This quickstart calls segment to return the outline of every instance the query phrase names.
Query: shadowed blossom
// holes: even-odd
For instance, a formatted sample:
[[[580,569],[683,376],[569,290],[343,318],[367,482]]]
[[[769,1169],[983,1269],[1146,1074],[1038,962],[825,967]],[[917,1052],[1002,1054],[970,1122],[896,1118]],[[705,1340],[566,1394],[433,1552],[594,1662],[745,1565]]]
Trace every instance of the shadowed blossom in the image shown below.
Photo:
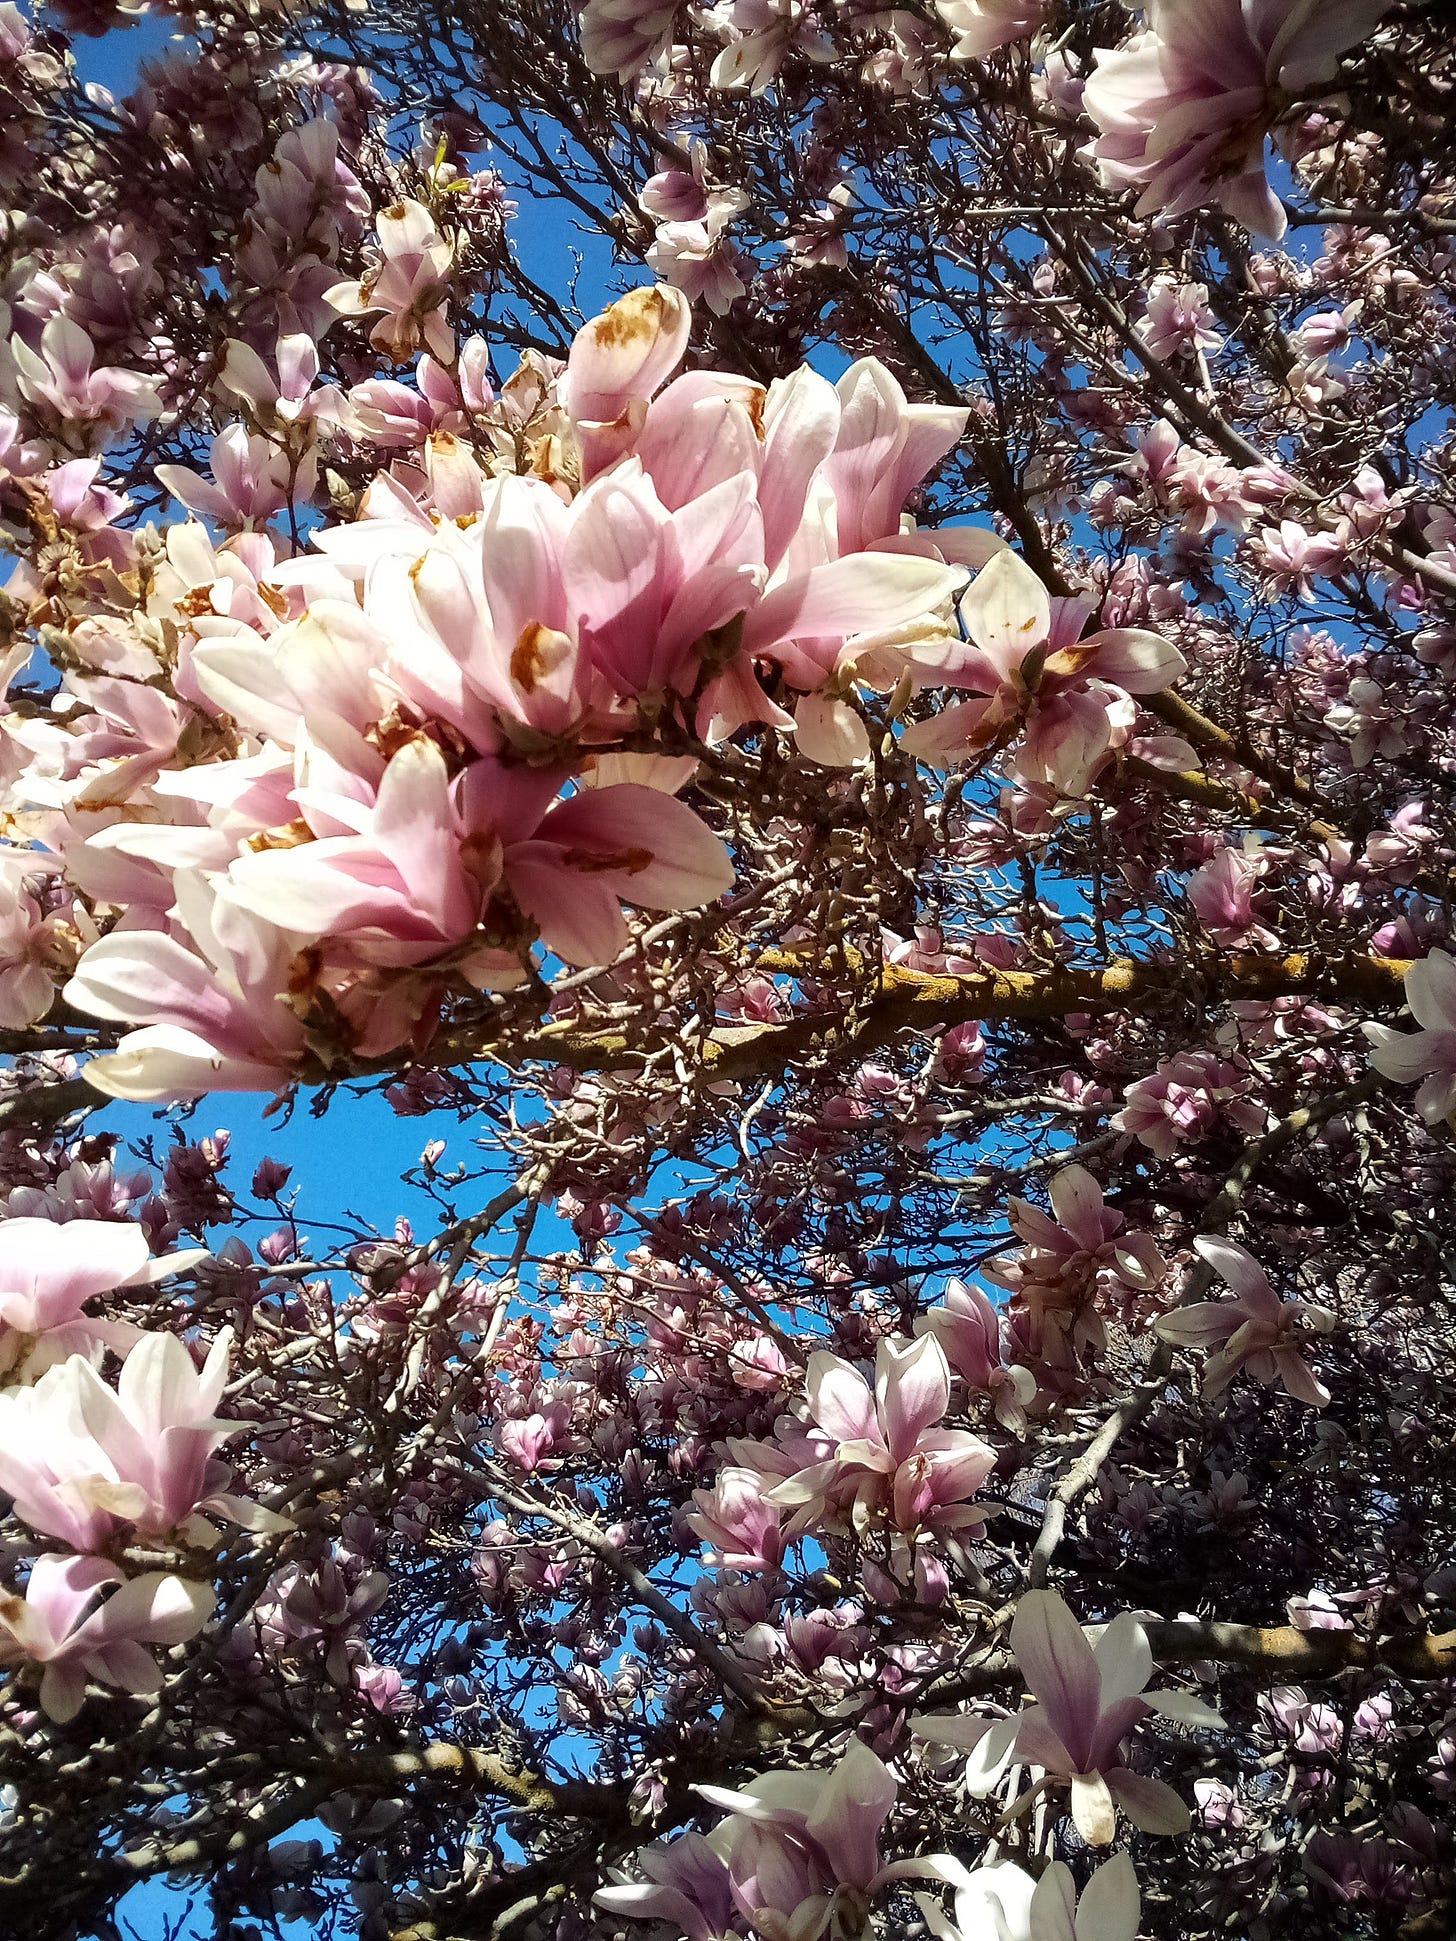
[[[1289,1394],[1315,1408],[1323,1408],[1331,1398],[1301,1351],[1301,1337],[1310,1332],[1322,1334],[1332,1331],[1336,1319],[1329,1310],[1300,1300],[1282,1301],[1255,1260],[1242,1247],[1202,1235],[1194,1242],[1196,1251],[1228,1285],[1236,1298],[1193,1303],[1160,1316],[1155,1328],[1160,1337],[1183,1346],[1213,1350],[1205,1364],[1202,1383],[1205,1399],[1215,1399],[1241,1370],[1265,1387],[1280,1383]]]

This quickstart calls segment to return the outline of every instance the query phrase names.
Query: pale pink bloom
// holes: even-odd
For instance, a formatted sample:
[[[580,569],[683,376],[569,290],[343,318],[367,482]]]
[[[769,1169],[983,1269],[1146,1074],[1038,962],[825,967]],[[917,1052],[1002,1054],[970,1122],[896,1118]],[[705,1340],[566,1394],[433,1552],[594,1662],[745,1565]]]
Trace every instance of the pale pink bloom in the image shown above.
[[[923,649],[911,658],[920,682],[971,689],[981,698],[955,705],[905,731],[904,746],[930,760],[983,751],[1024,733],[1017,771],[1027,782],[1048,784],[1067,796],[1081,797],[1112,750],[1126,742],[1136,716],[1130,695],[1160,692],[1187,671],[1183,655],[1159,635],[1131,629],[1112,629],[1077,639],[1089,608],[1081,601],[1059,601],[1055,611],[1043,584],[1021,558],[1007,550],[998,553],[980,570],[959,606],[968,641],[947,641],[933,655]]]
[[[744,273],[752,267],[725,233],[734,210],[710,209],[704,221],[659,223],[645,261],[662,282],[675,288],[690,302],[701,302],[716,315],[724,315],[749,286]]]
[[[1270,947],[1277,941],[1272,932],[1256,921],[1254,903],[1257,886],[1268,864],[1261,853],[1228,845],[1222,848],[1189,879],[1188,900],[1204,929],[1218,944],[1232,948],[1250,946]]]
[[[709,207],[708,191],[705,184],[706,152],[703,144],[693,143],[693,171],[671,167],[658,172],[649,178],[636,199],[641,210],[660,222],[697,222],[706,219]]]
[[[972,1870],[955,1894],[953,1922],[924,1895],[916,1895],[931,1932],[943,1941],[1137,1941],[1141,1918],[1141,1899],[1133,1863],[1127,1853],[1121,1853],[1093,1872],[1079,1897],[1070,1867],[1054,1860],[1036,1881],[1013,1862],[999,1862]]]
[[[1183,1140],[1202,1136],[1225,1119],[1247,1134],[1263,1130],[1267,1116],[1248,1095],[1248,1077],[1244,1069],[1209,1052],[1179,1053],[1158,1066],[1153,1074],[1128,1086],[1125,1106],[1110,1122],[1117,1129],[1134,1135],[1160,1158],[1171,1158]]]
[[[1042,1770],[1045,1780],[1069,1783],[1073,1823],[1088,1845],[1110,1844],[1118,1807],[1143,1832],[1173,1834],[1188,1830],[1189,1812],[1177,1794],[1163,1782],[1134,1772],[1125,1762],[1124,1745],[1137,1725],[1154,1713],[1196,1727],[1223,1728],[1222,1717],[1187,1692],[1144,1693],[1154,1668],[1151,1649],[1141,1624],[1124,1611],[1092,1641],[1058,1594],[1032,1590],[1021,1597],[1011,1629],[1011,1646],[1036,1704],[1011,1717],[994,1721],[968,1714],[915,1719],[916,1736],[972,1752],[971,1790],[983,1794],[998,1784],[1014,1757]]]
[[[787,1539],[814,1527],[859,1532],[887,1524],[908,1539],[923,1531],[945,1534],[979,1528],[987,1512],[970,1502],[994,1467],[995,1452],[975,1435],[940,1427],[950,1400],[950,1374],[945,1354],[932,1334],[904,1346],[885,1338],[878,1346],[873,1390],[861,1372],[827,1351],[809,1358],[806,1405],[811,1425],[835,1443],[833,1455],[791,1475],[765,1494],[767,1502],[793,1512],[785,1533]]]
[[[1241,1370],[1266,1388],[1279,1382],[1290,1395],[1316,1409],[1325,1407],[1331,1397],[1301,1353],[1301,1340],[1308,1332],[1329,1333],[1336,1323],[1331,1311],[1300,1300],[1282,1301],[1255,1260],[1241,1246],[1202,1235],[1194,1242],[1196,1251],[1232,1289],[1235,1299],[1199,1302],[1171,1310],[1155,1323],[1159,1337],[1183,1346],[1215,1350],[1204,1365],[1203,1394],[1208,1401],[1217,1398]]]
[[[107,1386],[87,1359],[77,1354],[48,1370],[33,1386],[0,1391],[0,1484],[13,1499],[14,1513],[32,1528],[83,1552],[103,1548],[124,1524],[145,1537],[193,1541],[208,1536],[211,1527],[193,1516],[210,1492],[207,1473],[210,1453],[234,1428],[213,1416],[226,1380],[231,1334],[225,1330],[213,1345],[200,1377],[184,1344],[172,1335],[142,1334],[128,1352],[115,1392]]]
[[[55,414],[64,441],[88,449],[116,442],[131,426],[149,421],[161,408],[155,382],[121,368],[95,366],[96,349],[87,333],[69,317],[59,314],[50,317],[42,332],[38,352],[16,335],[9,341],[16,382],[23,397]]]
[[[579,27],[583,54],[593,73],[616,76],[623,84],[631,82],[668,50],[680,0],[579,0]]]
[[[585,790],[551,806],[560,778],[549,771],[505,768],[491,760],[473,764],[451,783],[439,747],[419,736],[392,757],[371,807],[355,804],[356,835],[324,835],[288,848],[245,851],[228,872],[226,896],[252,915],[293,934],[344,941],[360,962],[401,966],[423,962],[473,935],[489,896],[503,884],[550,949],[574,965],[609,963],[629,941],[621,901],[653,909],[693,908],[726,893],[735,878],[725,847],[689,808],[662,792],[633,783]],[[321,806],[344,819],[349,806],[343,797]]]
[[[1385,688],[1367,676],[1357,674],[1350,679],[1345,698],[1330,708],[1323,718],[1323,725],[1347,742],[1352,766],[1357,769],[1365,767],[1377,754],[1387,756],[1402,753],[1407,745],[1404,722],[1390,704]]]
[[[691,327],[691,308],[678,292],[660,285],[635,288],[582,328],[574,338],[560,386],[561,400],[577,424],[613,424],[634,400],[646,402],[664,385],[683,357]]]
[[[1456,1115],[1456,958],[1443,950],[1432,950],[1426,957],[1412,964],[1405,976],[1405,1000],[1420,1029],[1412,1034],[1368,1022],[1361,1027],[1374,1048],[1371,1060],[1374,1070],[1400,1084],[1420,1083],[1414,1102],[1427,1123],[1435,1125]]]
[[[733,1903],[764,1941],[819,1941],[822,1936],[859,1936],[867,1929],[873,1897],[883,1888],[910,1877],[960,1881],[966,1870],[946,1855],[884,1863],[879,1834],[897,1798],[898,1786],[887,1766],[861,1741],[853,1738],[832,1772],[776,1771],[763,1774],[740,1792],[703,1784],[693,1790],[731,1816],[709,1839],[726,1861]]]
[[[35,879],[27,871],[36,859],[23,852],[0,848],[0,1030],[24,1030],[43,1019],[51,1007],[55,991],[51,970],[56,948],[56,920],[43,912],[39,902],[26,886]]]
[[[337,283],[326,291],[325,299],[339,315],[352,316],[383,314],[370,332],[372,345],[401,362],[422,345],[445,364],[454,361],[455,338],[443,311],[454,264],[454,245],[440,234],[427,207],[407,197],[379,214],[376,225],[381,261],[378,268],[358,281]]]
[[[9,478],[16,479],[30,476],[45,469],[51,455],[44,441],[22,438],[20,422],[13,410],[0,404],[0,483]]]
[[[832,60],[837,52],[830,37],[822,31],[803,0],[721,0],[706,16],[706,23],[728,41],[715,60],[709,77],[712,87],[728,90],[744,89],[758,95],[773,83],[786,56],[794,51],[816,61]]]
[[[1115,49],[1097,48],[1084,96],[1085,110],[1101,132],[1087,151],[1110,189],[1139,189],[1136,215],[1179,215],[1210,204],[1220,205],[1248,228],[1277,239],[1287,226],[1283,206],[1264,175],[1264,142],[1291,98],[1317,91],[1336,77],[1340,56],[1370,33],[1390,3],[1386,0],[1144,0],[1143,27]]]
[[[814,216],[806,219],[786,239],[786,245],[800,264],[845,268],[848,262],[847,234],[855,198],[849,182],[840,182],[831,189],[827,200]]]
[[[944,25],[954,37],[950,55],[953,60],[982,59],[1003,46],[1030,38],[1041,26],[1046,14],[1045,0],[937,0],[936,11]]]
[[[693,1497],[694,1508],[686,1521],[706,1546],[714,1568],[759,1572],[775,1569],[782,1563],[786,1548],[779,1509],[765,1500],[762,1472],[736,1465],[721,1470],[712,1488],[696,1490]]]
[[[84,1070],[88,1082],[110,1096],[145,1101],[195,1096],[211,1090],[277,1090],[291,1077],[306,1046],[303,1026],[282,999],[296,945],[288,936],[219,905],[214,892],[182,871],[173,879],[186,933],[115,930],[85,951],[65,991],[66,1001],[90,1015],[143,1027],[125,1034],[115,1052],[91,1058]]]
[[[192,513],[212,519],[225,528],[260,526],[292,500],[307,499],[314,482],[317,461],[310,454],[299,460],[282,447],[233,423],[213,439],[208,457],[213,481],[185,466],[164,464],[155,467],[157,481]]]
[[[1166,1276],[1167,1266],[1149,1234],[1125,1231],[1124,1215],[1107,1205],[1095,1177],[1079,1164],[1061,1169],[1049,1182],[1050,1216],[1024,1198],[1009,1201],[1009,1225],[1026,1246],[1010,1263],[988,1265],[985,1276],[1012,1289],[1032,1322],[1031,1336],[1039,1352],[1055,1363],[1064,1360],[1061,1342],[1074,1354],[1083,1346],[1105,1347],[1105,1328],[1096,1302],[1115,1292],[1125,1304],[1129,1295],[1150,1293]]]
[[[979,1290],[954,1279],[948,1282],[941,1303],[916,1319],[915,1334],[932,1334],[940,1345],[952,1370],[974,1391],[992,1397],[997,1422],[1017,1435],[1025,1431],[1028,1407],[1036,1396],[1036,1379],[1028,1369],[1005,1361],[1002,1347],[1000,1318],[987,1296]]]
[[[303,332],[278,336],[272,370],[252,347],[235,338],[228,341],[219,377],[220,384],[243,401],[257,420],[275,420],[281,428],[339,422],[343,398],[336,385],[314,388],[319,372],[318,350],[314,340]],[[426,377],[423,367],[417,375],[423,391]]]
[[[739,1941],[738,1914],[726,1861],[711,1840],[689,1831],[668,1842],[658,1841],[633,1856],[632,1867],[644,1878],[637,1882],[624,1874],[618,1883],[596,1891],[594,1903],[630,1919],[669,1923],[679,1929],[686,1941]]]
[[[155,1571],[125,1581],[120,1570],[100,1558],[44,1555],[34,1559],[24,1598],[0,1593],[0,1663],[41,1665],[40,1703],[47,1716],[58,1723],[68,1722],[81,1710],[88,1678],[121,1691],[149,1695],[161,1689],[162,1675],[148,1646],[171,1647],[193,1638],[206,1623],[216,1601],[212,1587]],[[122,1586],[98,1606],[96,1593],[109,1585]]]
[[[1161,360],[1182,353],[1214,353],[1222,347],[1223,339],[1213,325],[1213,314],[1208,302],[1208,290],[1205,284],[1185,283],[1167,274],[1155,277],[1149,289],[1146,311],[1137,328],[1150,355]]]
[[[21,1367],[24,1372],[102,1344],[122,1350],[136,1338],[135,1328],[91,1318],[82,1311],[93,1298],[122,1288],[147,1286],[170,1275],[185,1272],[209,1256],[204,1248],[153,1258],[144,1231],[132,1222],[77,1219],[58,1224],[50,1219],[23,1217],[0,1221],[0,1379]]]
[[[1263,528],[1253,536],[1252,543],[1270,587],[1279,592],[1293,591],[1306,603],[1314,601],[1313,578],[1339,572],[1348,562],[1348,547],[1342,539],[1331,533],[1310,531],[1295,520],[1286,518],[1276,527]]]

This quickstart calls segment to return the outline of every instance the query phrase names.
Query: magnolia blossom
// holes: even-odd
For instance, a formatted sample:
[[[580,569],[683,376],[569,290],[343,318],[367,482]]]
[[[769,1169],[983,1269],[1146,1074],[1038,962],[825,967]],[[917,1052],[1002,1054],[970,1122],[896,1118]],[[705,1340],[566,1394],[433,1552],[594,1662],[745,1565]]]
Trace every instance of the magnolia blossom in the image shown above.
[[[145,1286],[189,1269],[209,1256],[202,1248],[153,1259],[144,1230],[135,1223],[78,1219],[59,1224],[46,1218],[14,1217],[5,1220],[0,1248],[0,1379],[26,1377],[74,1354],[90,1355],[106,1345],[122,1352],[137,1338],[138,1330],[120,1322],[94,1318],[82,1310],[94,1297],[120,1289]]]
[[[706,15],[706,24],[725,38],[726,44],[713,63],[709,80],[714,88],[761,93],[773,83],[786,56],[793,51],[819,61],[835,59],[837,50],[832,39],[820,29],[813,11],[801,0],[720,0]]]
[[[1250,1097],[1248,1067],[1207,1052],[1180,1052],[1158,1066],[1151,1075],[1128,1086],[1125,1107],[1110,1121],[1115,1129],[1134,1135],[1159,1158],[1171,1158],[1184,1140],[1203,1136],[1225,1119],[1243,1133],[1263,1131],[1268,1112]]]
[[[1188,880],[1188,899],[1201,924],[1215,942],[1226,947],[1272,947],[1277,941],[1273,933],[1255,919],[1255,897],[1258,884],[1267,871],[1268,860],[1255,843],[1242,847],[1224,846]]]
[[[953,1922],[925,1895],[916,1895],[931,1931],[943,1941],[1137,1941],[1141,1917],[1141,1896],[1130,1856],[1121,1852],[1093,1873],[1079,1896],[1070,1867],[1054,1860],[1036,1881],[1013,1862],[1001,1861],[973,1870],[955,1893]]]
[[[1182,1345],[1214,1350],[1203,1367],[1203,1394],[1207,1400],[1217,1398],[1241,1370],[1265,1387],[1280,1383],[1289,1394],[1317,1409],[1329,1403],[1330,1396],[1301,1351],[1300,1338],[1307,1332],[1330,1333],[1336,1322],[1330,1310],[1300,1300],[1282,1301],[1255,1260],[1241,1246],[1202,1235],[1194,1242],[1196,1251],[1232,1289],[1236,1298],[1192,1303],[1161,1316],[1155,1326],[1160,1338]]]
[[[1025,1431],[1028,1409],[1036,1396],[1036,1377],[1025,1367],[1004,1361],[1001,1318],[983,1291],[953,1278],[948,1282],[940,1303],[918,1318],[914,1332],[935,1336],[952,1370],[974,1391],[992,1397],[995,1417],[1000,1424],[1017,1435]]]
[[[1182,353],[1213,353],[1221,348],[1223,339],[1213,325],[1213,314],[1208,302],[1208,290],[1205,284],[1183,283],[1174,277],[1163,275],[1154,278],[1149,288],[1147,310],[1137,329],[1150,355],[1163,359]]]
[[[680,0],[586,0],[579,2],[579,18],[582,52],[593,73],[611,75],[625,83],[632,81],[669,47]]]
[[[888,1524],[905,1539],[924,1531],[947,1533],[979,1529],[987,1512],[970,1502],[994,1466],[995,1451],[971,1433],[940,1428],[950,1400],[950,1376],[945,1354],[932,1334],[904,1346],[885,1338],[877,1350],[873,1389],[858,1369],[824,1351],[810,1357],[805,1390],[810,1424],[828,1438],[832,1452],[775,1485],[764,1497],[769,1504],[793,1512],[785,1533],[789,1537],[816,1527],[859,1532]]]
[[[1248,228],[1277,239],[1287,226],[1283,206],[1264,175],[1264,139],[1292,101],[1334,80],[1341,55],[1367,36],[1387,9],[1390,0],[1347,0],[1333,7],[1311,0],[1144,0],[1142,28],[1116,49],[1097,48],[1083,98],[1086,111],[1101,132],[1087,151],[1110,189],[1139,189],[1136,215],[1179,215],[1210,204],[1220,205]]]
[[[1036,1704],[1011,1717],[995,1721],[971,1715],[917,1718],[913,1728],[921,1738],[972,1753],[968,1785],[974,1794],[990,1792],[1016,1758],[1042,1770],[1040,1784],[1069,1783],[1073,1823],[1089,1846],[1111,1843],[1118,1808],[1143,1832],[1170,1834],[1186,1831],[1191,1817],[1178,1795],[1164,1782],[1135,1772],[1125,1764],[1123,1745],[1134,1728],[1153,1713],[1189,1725],[1223,1729],[1220,1715],[1188,1693],[1144,1693],[1154,1665],[1146,1633],[1130,1613],[1122,1613],[1092,1641],[1057,1594],[1032,1590],[1021,1597],[1011,1629],[1011,1646]]]
[[[1456,1115],[1456,958],[1443,950],[1435,950],[1411,965],[1404,978],[1407,1006],[1422,1029],[1411,1035],[1380,1024],[1366,1023],[1361,1028],[1373,1047],[1371,1062],[1376,1071],[1401,1084],[1420,1082],[1414,1102],[1427,1123],[1433,1125]]]
[[[707,1784],[694,1788],[708,1802],[725,1810],[730,1817],[709,1838],[725,1864],[732,1901],[763,1941],[818,1941],[821,1936],[861,1941],[869,1935],[872,1900],[881,1889],[905,1878],[959,1880],[965,1869],[944,1855],[884,1863],[880,1832],[897,1798],[897,1782],[883,1762],[862,1742],[854,1738],[832,1772],[779,1771],[763,1774],[740,1793]],[[622,1911],[637,1911],[643,1889],[609,1889],[597,1898]]]
[[[161,1689],[162,1674],[148,1646],[170,1647],[187,1641],[203,1629],[216,1601],[211,1586],[155,1571],[125,1581],[120,1570],[96,1557],[42,1555],[34,1559],[24,1597],[0,1592],[0,1663],[43,1667],[39,1696],[43,1711],[58,1724],[74,1718],[83,1705],[87,1678],[122,1691],[148,1695]],[[121,1586],[97,1606],[96,1594],[112,1584]]]
[[[1027,1245],[1009,1262],[988,1265],[986,1276],[1011,1289],[1031,1320],[1033,1340],[1038,1352],[1054,1365],[1065,1364],[1083,1347],[1104,1348],[1105,1331],[1097,1300],[1115,1292],[1122,1300],[1154,1290],[1166,1275],[1167,1266],[1149,1234],[1125,1231],[1125,1217],[1108,1205],[1094,1176],[1078,1164],[1061,1169],[1048,1184],[1051,1216],[1027,1200],[1013,1197],[1007,1210],[1012,1229]]]
[[[1004,549],[983,566],[958,606],[968,639],[910,652],[911,666],[922,683],[970,689],[979,697],[950,707],[905,731],[904,746],[927,759],[946,760],[990,749],[1020,737],[1015,772],[1028,783],[1049,785],[1065,796],[1082,797],[1111,753],[1128,742],[1136,712],[1131,695],[1160,692],[1181,676],[1187,664],[1179,651],[1159,635],[1121,627],[1079,638],[1092,604],[1084,600],[1051,600],[1037,575],[1016,555]]]
[[[1045,0],[937,0],[936,12],[954,38],[950,57],[955,60],[980,59],[1007,45],[1030,38],[1041,26],[1046,14]]]
[[[454,245],[441,235],[430,212],[421,202],[407,198],[380,213],[376,225],[381,262],[376,270],[357,281],[336,283],[324,293],[326,301],[342,316],[382,315],[371,331],[371,343],[399,361],[422,345],[445,363],[454,361],[455,338],[443,312],[454,258]]]
[[[234,1427],[213,1416],[226,1380],[231,1336],[227,1329],[215,1340],[200,1376],[185,1345],[173,1335],[143,1334],[129,1352],[114,1392],[86,1359],[77,1355],[50,1369],[31,1387],[0,1391],[0,1484],[13,1499],[15,1513],[31,1528],[83,1551],[103,1548],[123,1523],[145,1536],[163,1538],[179,1532],[190,1542],[210,1535],[210,1527],[193,1515],[209,1491],[208,1458]]]

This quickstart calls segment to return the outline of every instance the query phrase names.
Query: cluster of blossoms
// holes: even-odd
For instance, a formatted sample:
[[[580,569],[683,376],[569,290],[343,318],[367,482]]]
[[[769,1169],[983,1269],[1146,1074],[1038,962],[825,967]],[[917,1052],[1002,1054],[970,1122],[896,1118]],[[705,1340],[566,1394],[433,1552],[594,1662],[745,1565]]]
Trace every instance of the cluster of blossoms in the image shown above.
[[[1057,603],[995,537],[965,527],[916,532],[903,504],[965,428],[965,409],[911,404],[884,366],[865,359],[833,385],[807,368],[764,388],[708,370],[671,378],[688,340],[689,306],[661,286],[627,296],[579,334],[562,370],[524,366],[496,401],[478,377],[472,402],[497,444],[485,465],[448,429],[371,484],[355,522],[318,532],[311,553],[281,554],[265,518],[288,494],[275,466],[265,501],[247,451],[214,444],[214,484],[162,468],[172,492],[216,520],[255,527],[220,545],[191,523],[167,529],[146,620],[131,642],[72,629],[74,716],[42,737],[17,722],[10,796],[42,838],[10,908],[11,1023],[29,1023],[49,1006],[47,968],[81,942],[65,999],[95,1017],[141,1027],[87,1070],[103,1090],[136,1099],[277,1086],[306,1066],[426,1045],[451,990],[506,990],[527,982],[533,940],[570,967],[610,964],[630,941],[621,903],[670,912],[706,905],[733,885],[728,849],[677,794],[694,775],[694,750],[755,723],[792,735],[809,759],[838,766],[871,751],[858,687],[964,687],[983,694],[910,727],[904,747],[939,758],[1018,738],[1018,773],[1058,794],[1080,796],[1134,725],[1132,694],[1165,688],[1185,663],[1157,634],[1117,628],[1080,639],[1090,602]],[[393,355],[407,318],[436,302],[449,266],[430,257],[418,207],[380,225],[388,263],[434,265],[373,280],[357,304],[389,308]],[[116,564],[136,552],[91,461],[75,461]],[[257,355],[232,344],[222,380],[262,409]],[[316,360],[289,351],[290,424],[305,424]],[[161,638],[177,642],[170,697],[147,680]],[[127,911],[125,926],[96,937],[108,909]],[[21,575],[11,599],[42,592]]]
[[[200,1373],[182,1340],[88,1313],[88,1304],[121,1288],[151,1285],[199,1265],[204,1249],[153,1257],[140,1225],[82,1218],[59,1225],[49,1218],[15,1217],[4,1222],[0,1262],[0,1479],[14,1515],[33,1536],[65,1547],[44,1550],[31,1561],[25,1596],[0,1599],[0,1663],[40,1668],[39,1701],[49,1717],[63,1723],[80,1711],[88,1678],[131,1693],[156,1692],[163,1677],[148,1647],[180,1645],[201,1630],[215,1607],[212,1584],[172,1572],[124,1569],[128,1543],[193,1550],[217,1544],[219,1532],[202,1512],[209,1509],[257,1529],[277,1520],[223,1490],[229,1471],[211,1458],[233,1427],[215,1415],[227,1378],[230,1340],[226,1329],[215,1339]],[[114,1389],[97,1372],[108,1349],[122,1363]]]

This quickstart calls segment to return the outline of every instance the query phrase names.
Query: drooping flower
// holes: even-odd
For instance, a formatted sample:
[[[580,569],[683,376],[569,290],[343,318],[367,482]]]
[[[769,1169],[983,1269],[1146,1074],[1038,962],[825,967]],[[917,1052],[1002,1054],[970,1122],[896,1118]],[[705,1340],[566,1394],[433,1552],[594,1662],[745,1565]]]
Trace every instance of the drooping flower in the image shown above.
[[[1280,1383],[1289,1394],[1315,1408],[1324,1408],[1331,1395],[1318,1379],[1301,1350],[1301,1337],[1309,1333],[1329,1333],[1336,1323],[1331,1311],[1301,1300],[1281,1301],[1256,1261],[1241,1246],[1202,1235],[1194,1243],[1197,1252],[1231,1288],[1236,1298],[1192,1303],[1161,1316],[1155,1326],[1160,1337],[1180,1345],[1214,1350],[1203,1368],[1203,1394],[1209,1401],[1217,1397],[1241,1370],[1265,1387]]]
[[[47,1218],[15,1217],[0,1223],[0,1378],[41,1372],[52,1363],[75,1353],[88,1354],[104,1345],[122,1351],[135,1340],[138,1331],[126,1324],[88,1316],[83,1309],[93,1298],[119,1289],[145,1286],[189,1269],[208,1257],[206,1249],[192,1249],[153,1259],[143,1228],[129,1221],[78,1219],[59,1224]]]
[[[1117,48],[1097,48],[1082,102],[1101,133],[1087,150],[1109,188],[1140,190],[1135,215],[1177,215],[1217,203],[1247,227],[1277,240],[1287,227],[1283,205],[1265,177],[1265,138],[1294,100],[1315,93],[1336,77],[1340,56],[1367,37],[1386,10],[1390,0],[1343,0],[1333,7],[1316,0],[1144,0],[1142,27]]]
[[[43,1711],[58,1724],[74,1718],[83,1705],[87,1678],[123,1691],[148,1695],[160,1689],[163,1676],[148,1646],[171,1647],[193,1638],[205,1625],[216,1600],[211,1586],[156,1571],[126,1580],[118,1568],[97,1557],[43,1555],[34,1559],[24,1597],[0,1593],[0,1663],[43,1666],[39,1695]],[[97,1593],[111,1585],[121,1586],[98,1605]]]

